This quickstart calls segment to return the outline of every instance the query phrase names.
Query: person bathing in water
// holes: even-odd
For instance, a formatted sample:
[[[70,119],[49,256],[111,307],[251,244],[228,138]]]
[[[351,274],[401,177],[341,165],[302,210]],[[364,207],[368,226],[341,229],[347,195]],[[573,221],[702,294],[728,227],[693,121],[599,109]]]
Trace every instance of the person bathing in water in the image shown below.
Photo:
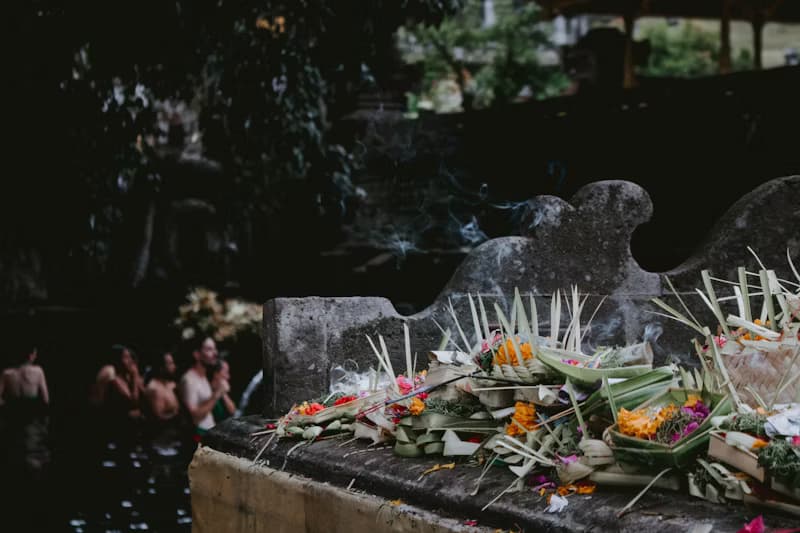
[[[192,348],[193,365],[184,373],[180,381],[179,390],[180,398],[191,416],[195,429],[195,441],[199,442],[200,438],[216,424],[212,412],[218,400],[229,391],[228,383],[223,380],[217,380],[213,387],[209,380],[211,370],[218,360],[218,354],[215,341],[210,337],[200,337],[195,343]]]

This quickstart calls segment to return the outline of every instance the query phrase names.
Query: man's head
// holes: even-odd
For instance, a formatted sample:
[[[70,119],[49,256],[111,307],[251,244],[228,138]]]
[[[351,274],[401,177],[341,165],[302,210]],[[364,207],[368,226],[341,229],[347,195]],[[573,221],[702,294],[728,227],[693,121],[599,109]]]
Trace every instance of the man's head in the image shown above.
[[[167,352],[163,354],[157,370],[157,377],[167,380],[174,380],[175,378],[177,367],[175,363],[174,358],[171,352]]]
[[[216,344],[213,338],[209,337],[205,337],[200,340],[193,350],[193,356],[196,364],[201,364],[206,367],[212,367],[218,362],[218,354]]]

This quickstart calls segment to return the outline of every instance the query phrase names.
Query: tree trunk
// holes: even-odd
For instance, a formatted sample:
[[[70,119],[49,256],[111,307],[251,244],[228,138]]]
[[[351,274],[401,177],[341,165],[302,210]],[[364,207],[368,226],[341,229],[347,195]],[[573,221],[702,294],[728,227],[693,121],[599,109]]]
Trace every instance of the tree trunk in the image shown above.
[[[154,200],[150,200],[144,220],[142,231],[142,242],[137,255],[135,259],[131,275],[131,283],[132,287],[137,287],[145,278],[150,262],[151,253],[154,229],[154,224],[156,212],[156,205]]]

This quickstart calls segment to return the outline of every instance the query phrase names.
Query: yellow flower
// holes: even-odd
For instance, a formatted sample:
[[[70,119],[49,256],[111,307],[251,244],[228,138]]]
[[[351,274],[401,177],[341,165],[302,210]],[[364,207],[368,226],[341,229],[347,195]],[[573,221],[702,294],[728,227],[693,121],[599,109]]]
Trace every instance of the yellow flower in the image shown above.
[[[618,426],[621,433],[638,438],[649,440],[654,437],[658,429],[665,421],[673,416],[677,413],[678,409],[676,405],[671,404],[654,412],[648,409],[640,409],[631,411],[621,408],[618,414]]]
[[[511,339],[507,339],[505,343],[499,347],[495,355],[494,360],[495,364],[500,365],[508,364],[515,366],[521,364],[519,360]],[[523,361],[533,358],[532,348],[530,343],[523,343],[519,345],[519,347]]]
[[[701,399],[698,395],[694,394],[689,394],[685,403],[684,402],[684,407],[694,407]]]
[[[426,407],[424,402],[417,397],[413,397],[411,404],[408,409],[411,414],[415,416],[420,415],[424,411]]]
[[[515,409],[512,419],[516,421],[525,428],[531,431],[537,423],[535,419],[536,413],[534,405],[523,402],[516,402]],[[526,432],[512,421],[508,425],[506,428],[506,434],[511,436],[522,435]]]

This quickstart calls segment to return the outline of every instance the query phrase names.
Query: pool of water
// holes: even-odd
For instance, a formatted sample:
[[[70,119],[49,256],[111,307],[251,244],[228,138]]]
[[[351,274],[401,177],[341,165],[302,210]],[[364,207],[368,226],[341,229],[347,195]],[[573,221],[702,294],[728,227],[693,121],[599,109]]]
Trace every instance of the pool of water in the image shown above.
[[[5,493],[2,502],[7,511],[0,513],[0,531],[11,533],[16,531],[113,532],[144,531],[171,532],[191,532],[191,512],[187,468],[196,445],[174,434],[155,436],[133,431],[122,438],[112,438],[88,421],[66,425],[50,425],[46,439],[49,449],[49,461],[40,469],[20,468],[2,481]],[[28,451],[40,457],[47,454],[39,449]],[[19,457],[13,463],[20,465]],[[1,437],[7,441],[8,433]]]

